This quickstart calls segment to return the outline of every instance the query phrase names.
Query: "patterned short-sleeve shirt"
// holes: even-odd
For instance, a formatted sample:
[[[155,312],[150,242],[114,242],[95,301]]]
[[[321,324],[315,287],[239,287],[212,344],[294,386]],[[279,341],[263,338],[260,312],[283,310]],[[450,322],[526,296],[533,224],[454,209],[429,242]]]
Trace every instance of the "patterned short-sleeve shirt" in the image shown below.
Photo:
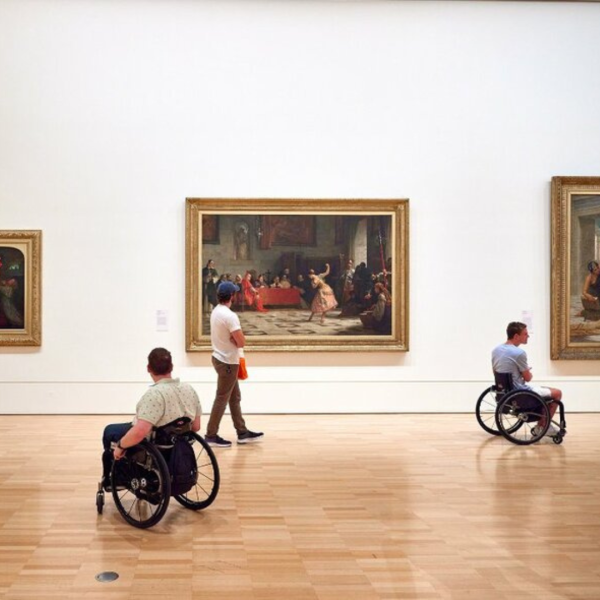
[[[149,388],[139,401],[136,408],[136,418],[150,422],[157,428],[184,416],[188,417],[193,421],[197,415],[201,415],[201,407],[198,395],[192,386],[186,383],[181,383],[178,378],[163,378]]]

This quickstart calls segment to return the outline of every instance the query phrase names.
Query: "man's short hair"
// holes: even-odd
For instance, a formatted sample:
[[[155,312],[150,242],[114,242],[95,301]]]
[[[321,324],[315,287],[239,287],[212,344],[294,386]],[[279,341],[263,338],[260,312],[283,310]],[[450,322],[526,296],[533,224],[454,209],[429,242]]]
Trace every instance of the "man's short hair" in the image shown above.
[[[508,325],[506,330],[507,334],[507,339],[512,339],[516,335],[520,334],[527,326],[527,325],[521,322],[510,322]]]
[[[165,375],[173,371],[172,357],[170,352],[163,348],[155,348],[150,353],[148,357],[148,366],[151,372],[156,375]]]

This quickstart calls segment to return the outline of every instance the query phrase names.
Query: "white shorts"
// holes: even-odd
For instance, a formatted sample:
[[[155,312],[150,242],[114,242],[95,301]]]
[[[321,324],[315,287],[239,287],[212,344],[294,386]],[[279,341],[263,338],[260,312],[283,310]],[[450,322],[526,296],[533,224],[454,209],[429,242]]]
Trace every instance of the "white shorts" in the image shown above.
[[[551,396],[551,391],[549,388],[540,386],[528,386],[530,390],[539,395],[540,397],[545,398],[550,398]]]

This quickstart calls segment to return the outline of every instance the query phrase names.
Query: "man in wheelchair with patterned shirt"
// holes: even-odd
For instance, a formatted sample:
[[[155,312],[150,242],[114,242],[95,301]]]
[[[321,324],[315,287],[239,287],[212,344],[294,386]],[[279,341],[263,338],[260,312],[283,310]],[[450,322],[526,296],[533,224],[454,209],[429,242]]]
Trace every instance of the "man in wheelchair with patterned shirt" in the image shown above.
[[[551,421],[558,406],[557,402],[563,398],[561,390],[554,388],[530,385],[529,384],[533,377],[527,358],[526,352],[518,346],[527,344],[529,336],[526,324],[519,322],[510,322],[507,327],[507,341],[492,350],[492,365],[494,373],[511,373],[513,389],[524,389],[531,390],[543,399],[552,399],[547,403]],[[560,431],[550,423],[546,436],[554,436]],[[543,428],[546,420],[542,418],[537,427]],[[535,434],[535,427],[533,433]]]
[[[167,424],[182,417],[188,417],[191,421],[191,430],[195,432],[200,430],[201,405],[198,396],[192,386],[172,377],[173,364],[170,352],[163,348],[155,348],[149,353],[147,370],[154,382],[138,402],[136,408],[136,415],[132,422],[112,424],[105,428],[103,436],[103,486],[106,490],[110,484],[110,474],[113,462],[122,458],[127,448],[134,446],[149,436],[153,429]]]

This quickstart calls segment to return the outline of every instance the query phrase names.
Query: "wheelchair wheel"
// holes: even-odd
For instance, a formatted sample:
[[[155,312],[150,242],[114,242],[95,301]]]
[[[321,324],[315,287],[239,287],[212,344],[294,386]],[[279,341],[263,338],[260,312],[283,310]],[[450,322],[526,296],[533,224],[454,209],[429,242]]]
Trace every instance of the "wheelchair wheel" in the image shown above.
[[[499,404],[496,413],[496,424],[500,432],[507,440],[519,445],[528,445],[536,442],[543,438],[548,429],[550,421],[550,413],[546,402],[539,396],[533,392],[520,390],[507,394]],[[546,423],[543,427],[539,426],[540,419]]]
[[[495,386],[491,386],[485,390],[484,390],[477,401],[475,411],[476,417],[479,424],[487,433],[494,435],[500,435],[500,431],[496,428],[496,411],[497,407],[496,392]]]
[[[160,451],[146,441],[127,449],[125,457],[113,463],[111,474],[112,495],[119,512],[128,523],[139,528],[148,528],[159,522],[166,512],[170,499],[170,479],[168,467]]]
[[[208,507],[215,499],[218,493],[220,485],[220,473],[218,464],[216,458],[212,449],[202,437],[195,433],[189,433],[188,436],[195,454],[198,470],[198,476],[196,485],[185,494],[174,496],[177,502],[189,509],[194,510],[199,510]]]

